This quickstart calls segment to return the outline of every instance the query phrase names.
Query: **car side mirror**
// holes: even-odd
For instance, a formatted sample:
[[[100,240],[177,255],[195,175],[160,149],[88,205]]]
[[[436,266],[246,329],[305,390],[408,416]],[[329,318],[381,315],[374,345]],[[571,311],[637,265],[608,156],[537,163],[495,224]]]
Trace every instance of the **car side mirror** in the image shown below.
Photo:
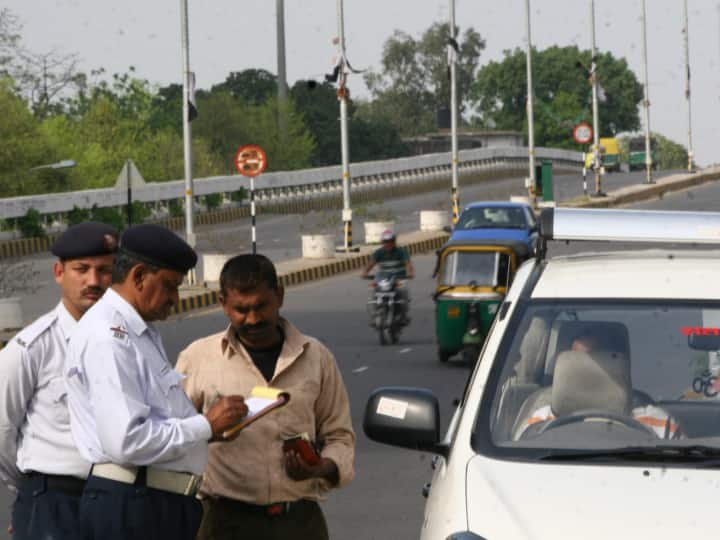
[[[395,387],[383,387],[375,390],[367,400],[363,424],[364,433],[372,440],[390,445],[447,455],[447,450],[440,442],[440,425],[438,400],[430,390],[419,388]]]

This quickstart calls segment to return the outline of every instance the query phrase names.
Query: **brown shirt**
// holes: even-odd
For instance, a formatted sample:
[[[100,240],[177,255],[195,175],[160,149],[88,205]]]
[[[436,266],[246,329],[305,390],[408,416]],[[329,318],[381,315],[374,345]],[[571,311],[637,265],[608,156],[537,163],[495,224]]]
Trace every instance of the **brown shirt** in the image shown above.
[[[304,499],[319,500],[332,486],[324,479],[294,481],[285,473],[282,446],[284,438],[306,431],[322,448],[321,454],[335,462],[339,472],[339,488],[352,480],[355,439],[346,389],[332,353],[316,339],[302,334],[288,321],[282,320],[285,340],[271,381],[266,381],[230,327],[225,331],[196,341],[180,353],[176,369],[186,376],[183,387],[199,411],[205,413],[218,397],[235,394],[248,396],[253,387],[269,385],[290,392],[290,403],[247,426],[233,442],[210,444],[209,460],[200,492],[201,496],[220,496],[257,504],[266,504]]]

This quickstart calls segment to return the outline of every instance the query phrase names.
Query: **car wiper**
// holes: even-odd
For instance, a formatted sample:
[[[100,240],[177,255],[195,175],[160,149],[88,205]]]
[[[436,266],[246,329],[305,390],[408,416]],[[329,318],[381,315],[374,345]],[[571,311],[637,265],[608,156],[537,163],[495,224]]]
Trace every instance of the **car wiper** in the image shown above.
[[[684,446],[664,445],[656,446],[637,446],[588,451],[578,450],[570,452],[553,452],[540,457],[541,461],[577,461],[602,459],[651,460],[686,462],[702,462],[714,466],[720,465],[720,447],[701,445]]]

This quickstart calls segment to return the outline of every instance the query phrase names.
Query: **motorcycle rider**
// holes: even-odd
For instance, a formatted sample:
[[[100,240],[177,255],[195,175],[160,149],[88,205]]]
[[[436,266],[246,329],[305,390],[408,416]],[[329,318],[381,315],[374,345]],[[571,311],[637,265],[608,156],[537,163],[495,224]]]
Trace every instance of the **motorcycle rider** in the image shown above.
[[[364,269],[361,275],[362,279],[367,279],[371,269],[377,264],[380,272],[392,274],[396,279],[412,279],[414,276],[414,269],[409,254],[406,249],[396,245],[396,236],[392,230],[387,229],[382,233],[380,239],[383,246],[376,250],[371,256],[367,266]],[[410,320],[408,316],[409,298],[407,287],[399,287],[397,290],[398,299],[401,300],[403,324],[409,324]]]

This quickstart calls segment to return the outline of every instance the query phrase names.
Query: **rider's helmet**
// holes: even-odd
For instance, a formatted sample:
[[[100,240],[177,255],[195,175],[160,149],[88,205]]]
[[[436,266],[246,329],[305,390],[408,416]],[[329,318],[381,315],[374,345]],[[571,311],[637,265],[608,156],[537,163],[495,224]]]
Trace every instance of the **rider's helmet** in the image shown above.
[[[382,243],[384,243],[395,242],[396,238],[396,237],[393,231],[389,229],[387,229],[381,233],[380,239]]]

